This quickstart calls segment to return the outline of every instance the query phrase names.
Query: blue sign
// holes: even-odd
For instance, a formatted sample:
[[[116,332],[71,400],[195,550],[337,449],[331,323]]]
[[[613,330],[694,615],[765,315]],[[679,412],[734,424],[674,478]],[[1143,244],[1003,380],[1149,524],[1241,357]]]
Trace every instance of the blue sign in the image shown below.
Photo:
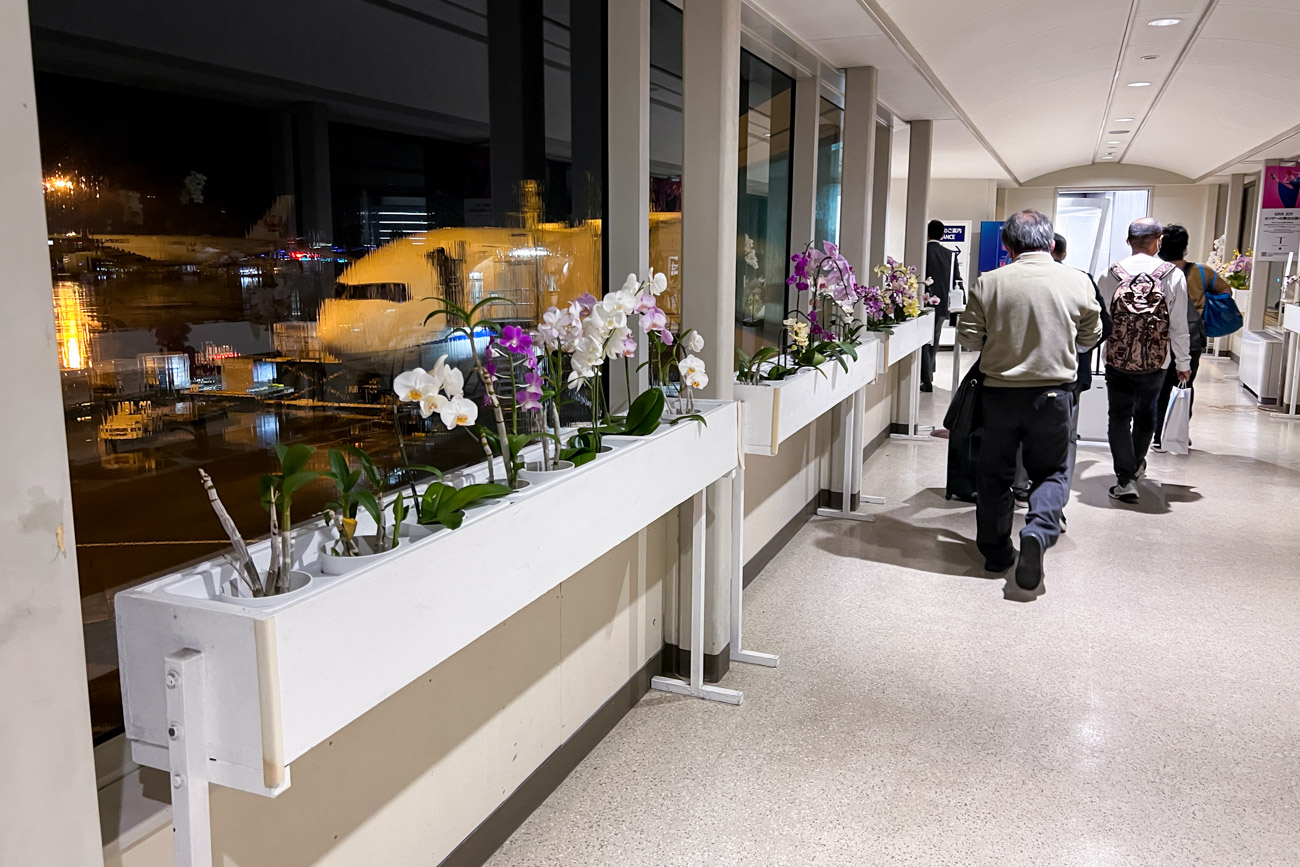
[[[1009,263],[1011,257],[1001,243],[1001,231],[1004,223],[1000,221],[981,221],[980,250],[979,262],[981,273],[991,271]]]
[[[962,225],[945,225],[943,236],[941,240],[946,243],[964,243],[966,240],[966,226]]]

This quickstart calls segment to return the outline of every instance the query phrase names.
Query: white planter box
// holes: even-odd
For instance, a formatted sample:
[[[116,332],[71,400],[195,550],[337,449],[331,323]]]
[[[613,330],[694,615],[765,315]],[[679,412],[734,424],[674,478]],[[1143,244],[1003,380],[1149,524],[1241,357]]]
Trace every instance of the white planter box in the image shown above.
[[[641,439],[621,441],[613,451],[557,479],[470,512],[463,525],[402,547],[381,562],[343,576],[321,578],[316,558],[325,530],[299,532],[295,549],[304,559],[303,568],[316,575],[311,588],[267,608],[250,608],[211,598],[214,587],[231,576],[231,568],[219,559],[123,592],[115,598],[126,730],[136,762],[168,769],[168,714],[163,659],[189,647],[203,658],[202,711],[207,780],[262,795],[276,795],[289,785],[289,763],[705,487],[739,466],[739,404],[703,401],[698,404],[708,426],[688,421]],[[255,559],[267,557],[265,542],[251,546]]]
[[[886,338],[886,366],[892,366],[906,358],[923,346],[932,343],[934,335],[934,310],[926,310],[922,316],[895,326]]]
[[[744,451],[749,454],[776,455],[780,444],[819,417],[875,380],[879,369],[879,342],[874,336],[870,336],[859,345],[857,360],[847,359],[849,368],[847,372],[834,360],[826,361],[819,370],[805,369],[787,379],[755,385],[735,383],[733,395],[744,404]]]

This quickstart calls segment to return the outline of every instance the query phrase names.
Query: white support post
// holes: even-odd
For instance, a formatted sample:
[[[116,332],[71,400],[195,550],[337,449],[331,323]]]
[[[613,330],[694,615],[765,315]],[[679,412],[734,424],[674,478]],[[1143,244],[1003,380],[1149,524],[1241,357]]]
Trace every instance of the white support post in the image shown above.
[[[691,601],[691,667],[689,681],[684,683],[674,678],[659,676],[652,678],[652,688],[676,694],[739,705],[744,695],[739,691],[705,684],[703,671],[705,651],[704,644],[706,559],[705,554],[707,514],[705,490],[695,493],[692,502]]]
[[[844,452],[842,461],[843,481],[843,493],[840,508],[819,508],[816,515],[823,517],[864,522],[875,522],[874,516],[855,511],[852,507],[852,488],[854,476],[854,465],[862,463],[862,430],[864,410],[864,388],[840,405],[844,425],[843,434]],[[860,495],[860,502],[878,505],[884,505],[884,497]]]
[[[212,867],[212,853],[203,698],[205,669],[202,655],[198,651],[186,649],[165,657],[166,704],[168,717],[168,753],[171,777],[174,862],[177,867]]]
[[[732,475],[732,560],[733,582],[731,596],[731,624],[730,657],[732,661],[771,667],[778,666],[779,657],[773,654],[744,650],[742,642],[743,628],[744,553],[743,546],[745,469],[742,455],[740,464]],[[744,429],[742,414],[741,430]]]

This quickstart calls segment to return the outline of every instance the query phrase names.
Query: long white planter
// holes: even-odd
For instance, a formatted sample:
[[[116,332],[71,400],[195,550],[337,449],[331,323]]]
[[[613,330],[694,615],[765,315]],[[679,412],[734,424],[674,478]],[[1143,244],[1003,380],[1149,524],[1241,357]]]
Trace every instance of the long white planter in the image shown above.
[[[210,598],[215,588],[232,574],[220,559],[124,592],[115,597],[126,730],[136,762],[169,769],[169,689],[164,680],[164,660],[189,648],[202,656],[202,753],[208,781],[254,793],[274,796],[289,785],[288,765],[325,739],[592,562],[625,539],[739,466],[739,404],[700,402],[708,426],[688,421],[641,439],[622,441],[612,452],[559,478],[469,513],[462,527],[404,545],[384,561],[343,576],[321,577],[314,557],[324,533],[302,532],[296,548],[304,557],[303,568],[316,575],[310,588],[268,608],[252,608]],[[265,543],[252,547],[255,559],[268,557]]]
[[[755,385],[738,383],[734,385],[734,396],[744,403],[744,449],[747,454],[776,455],[780,444],[819,417],[875,380],[879,369],[879,342],[874,336],[870,336],[859,345],[857,360],[847,359],[848,372],[835,360],[826,361],[818,370],[805,369],[787,379]]]
[[[928,310],[919,317],[900,324],[894,327],[886,339],[886,366],[892,366],[906,358],[923,346],[933,342],[934,322],[934,310]]]

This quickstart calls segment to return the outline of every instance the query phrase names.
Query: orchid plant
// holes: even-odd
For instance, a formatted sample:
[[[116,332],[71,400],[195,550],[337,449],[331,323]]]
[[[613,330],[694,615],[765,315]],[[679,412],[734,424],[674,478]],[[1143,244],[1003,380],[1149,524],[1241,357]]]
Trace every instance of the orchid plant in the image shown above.
[[[1249,288],[1251,280],[1251,275],[1253,268],[1253,251],[1248,251],[1244,254],[1234,249],[1233,259],[1225,263],[1217,269],[1220,276],[1235,290],[1241,291]]]
[[[863,300],[867,321],[867,327],[877,331],[921,316],[923,304],[936,303],[927,293],[923,296],[920,282],[915,267],[906,265],[888,256],[885,265],[878,266],[873,273],[882,278],[880,287],[870,287]]]

